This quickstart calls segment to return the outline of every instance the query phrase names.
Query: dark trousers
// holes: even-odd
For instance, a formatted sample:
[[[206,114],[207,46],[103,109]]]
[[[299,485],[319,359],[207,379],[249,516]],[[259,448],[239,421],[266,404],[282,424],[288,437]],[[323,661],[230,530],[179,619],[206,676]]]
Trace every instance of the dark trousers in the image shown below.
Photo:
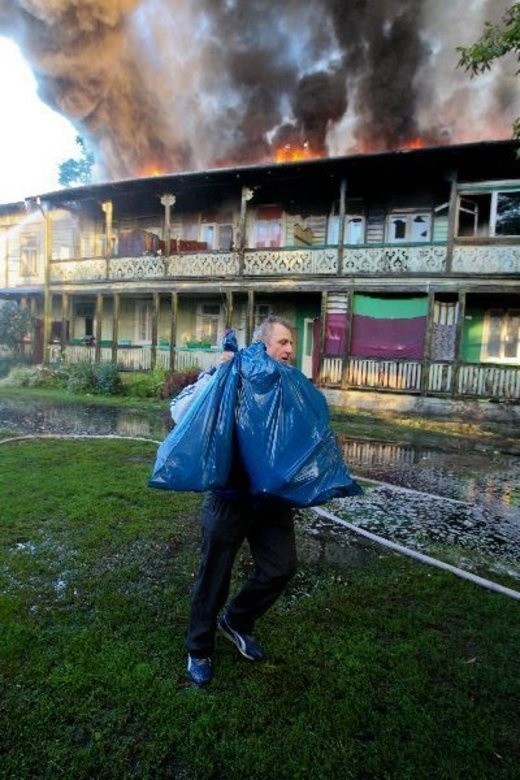
[[[276,601],[295,572],[297,563],[293,513],[291,509],[281,504],[248,498],[231,499],[210,493],[205,497],[202,509],[202,543],[200,567],[194,585],[187,641],[188,652],[195,657],[204,657],[212,654],[218,614],[225,604],[229,593],[232,569],[236,555],[244,540],[248,540],[254,564],[254,571],[239,593],[229,604],[226,611],[231,625],[238,630],[251,634],[255,622]]]

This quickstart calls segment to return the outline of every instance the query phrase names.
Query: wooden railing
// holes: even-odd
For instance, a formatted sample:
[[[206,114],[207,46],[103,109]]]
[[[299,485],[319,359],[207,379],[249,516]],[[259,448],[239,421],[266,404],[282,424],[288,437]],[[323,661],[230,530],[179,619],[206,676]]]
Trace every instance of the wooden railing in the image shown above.
[[[321,276],[374,275],[395,276],[426,273],[430,276],[441,276],[447,274],[447,250],[445,244],[396,245],[388,244],[345,247],[341,270],[339,266],[337,247],[282,248],[245,249],[241,268],[239,252],[204,251],[167,256],[154,256],[52,260],[50,273],[51,283],[54,287],[64,283],[144,281],[182,278],[253,277]],[[452,273],[491,276],[497,274],[520,274],[520,245],[475,245],[454,247]],[[9,287],[19,287],[25,280],[11,275]]]
[[[499,400],[520,400],[520,367],[492,365],[462,364],[457,367],[453,363],[439,362],[430,362],[426,364],[426,385],[422,386],[424,366],[422,361],[387,360],[368,358],[354,358],[346,360],[335,357],[325,357],[322,361],[319,379],[320,384],[329,386],[409,393],[424,393],[432,395],[452,395],[460,397],[491,398]]]

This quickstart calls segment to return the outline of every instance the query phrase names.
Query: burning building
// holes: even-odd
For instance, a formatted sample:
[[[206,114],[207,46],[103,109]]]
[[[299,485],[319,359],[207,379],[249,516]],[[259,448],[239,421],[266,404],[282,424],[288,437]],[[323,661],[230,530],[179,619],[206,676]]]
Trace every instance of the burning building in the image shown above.
[[[284,316],[296,325],[296,365],[339,402],[347,395],[351,404],[357,391],[376,391],[411,400],[424,397],[520,400],[520,187],[518,142],[494,141],[167,174],[78,187],[28,198],[25,206],[12,204],[0,207],[1,274],[0,297],[14,299],[32,310],[36,325],[30,347],[36,360],[107,361],[126,369],[205,367],[215,362],[226,326],[236,329],[240,347],[249,343],[255,325],[269,313]]]

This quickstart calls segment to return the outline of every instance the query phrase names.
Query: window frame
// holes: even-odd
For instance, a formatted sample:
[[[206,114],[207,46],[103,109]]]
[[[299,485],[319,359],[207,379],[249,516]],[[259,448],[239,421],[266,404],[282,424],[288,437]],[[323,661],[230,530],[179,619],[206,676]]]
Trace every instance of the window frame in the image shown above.
[[[493,308],[485,311],[484,316],[480,361],[487,363],[508,364],[516,365],[520,363],[520,307],[518,308],[509,308],[505,309]],[[492,334],[492,317],[496,317],[497,315],[501,317],[499,345],[500,355],[489,355],[490,338]],[[517,320],[516,329],[516,356],[510,357],[504,355],[504,348],[507,344],[507,332],[513,318]]]

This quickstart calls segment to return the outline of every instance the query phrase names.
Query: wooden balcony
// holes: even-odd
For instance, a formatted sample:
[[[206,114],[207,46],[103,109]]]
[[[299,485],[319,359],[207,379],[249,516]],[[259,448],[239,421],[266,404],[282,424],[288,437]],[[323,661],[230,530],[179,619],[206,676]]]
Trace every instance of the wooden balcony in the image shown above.
[[[68,283],[102,283],[170,280],[195,278],[200,279],[235,278],[343,276],[360,275],[394,277],[409,275],[445,276],[448,272],[446,248],[445,244],[386,245],[345,247],[340,268],[337,247],[284,249],[280,248],[245,250],[242,263],[239,252],[221,252],[209,251],[182,253],[166,257],[160,256],[122,257],[105,259],[52,260],[50,277],[53,288]],[[492,245],[488,243],[454,246],[451,273],[490,276],[502,274],[520,274],[520,244]],[[17,287],[16,279],[10,278],[10,285]]]

